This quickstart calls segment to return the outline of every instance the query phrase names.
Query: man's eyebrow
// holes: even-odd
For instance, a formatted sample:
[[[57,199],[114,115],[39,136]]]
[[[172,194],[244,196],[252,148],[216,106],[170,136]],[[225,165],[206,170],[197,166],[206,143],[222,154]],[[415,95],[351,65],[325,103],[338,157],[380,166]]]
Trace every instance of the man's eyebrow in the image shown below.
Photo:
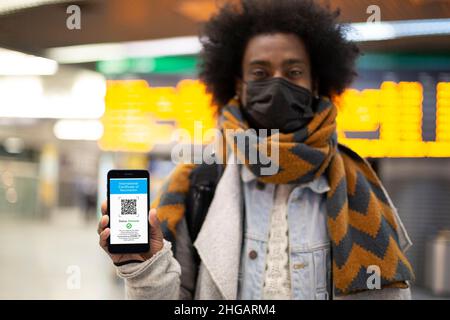
[[[288,59],[282,62],[284,63],[281,64],[285,65],[300,64],[306,64],[306,63],[303,59],[299,59],[295,58],[293,59]]]
[[[271,63],[269,61],[263,60],[254,60],[249,63],[250,66],[260,65],[265,66],[269,66],[267,67],[271,66]]]

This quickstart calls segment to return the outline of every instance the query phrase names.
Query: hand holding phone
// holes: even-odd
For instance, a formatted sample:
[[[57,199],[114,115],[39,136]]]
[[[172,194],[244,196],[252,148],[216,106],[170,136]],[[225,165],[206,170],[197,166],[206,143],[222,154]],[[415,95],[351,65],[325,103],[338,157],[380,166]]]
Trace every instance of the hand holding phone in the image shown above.
[[[159,226],[155,211],[149,213],[149,183],[150,181],[148,171],[144,170],[112,170],[108,172],[107,187],[107,201],[106,205],[102,205],[102,212],[103,216],[99,224],[100,245],[109,253],[115,264],[127,262],[131,260],[142,261],[146,260],[162,248],[163,242],[162,233]]]
[[[150,247],[149,251],[144,253],[138,254],[113,254],[109,252],[108,247],[108,239],[110,235],[109,221],[109,217],[107,213],[107,203],[106,201],[102,203],[101,209],[102,213],[102,217],[99,222],[97,231],[99,235],[99,243],[103,250],[108,254],[115,265],[119,266],[126,263],[126,262],[135,261],[143,262],[151,258],[155,254],[161,250],[163,246],[163,236],[156,213],[156,209],[150,210],[148,218],[151,226],[150,233]]]

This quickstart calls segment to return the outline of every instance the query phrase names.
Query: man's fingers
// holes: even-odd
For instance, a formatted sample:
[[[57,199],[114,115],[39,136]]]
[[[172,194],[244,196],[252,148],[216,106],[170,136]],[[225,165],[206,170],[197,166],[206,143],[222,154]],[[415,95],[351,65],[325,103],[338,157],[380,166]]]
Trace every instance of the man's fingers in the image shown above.
[[[151,226],[150,231],[150,250],[148,254],[147,259],[151,257],[154,254],[158,252],[163,248],[164,242],[164,236],[161,229],[160,224],[160,222],[157,216],[157,211],[156,209],[152,209],[149,213],[149,222]]]
[[[155,228],[159,228],[160,222],[159,224],[159,219],[157,217],[156,209],[151,209],[149,212],[149,221],[151,226]]]
[[[163,235],[160,226],[160,222],[157,216],[157,212],[156,209],[151,209],[149,213],[149,220],[151,227],[151,237],[157,237],[158,239],[162,239],[163,237]]]
[[[102,248],[106,248],[107,246],[107,240],[110,234],[110,230],[109,228],[105,228],[100,234],[99,239],[99,243]]]
[[[105,216],[102,216],[98,224],[98,229],[97,231],[99,235],[103,230],[107,226],[109,221],[109,216],[107,215],[103,215]]]
[[[107,203],[105,200],[101,205],[101,209],[102,215],[106,215],[107,213]]]
[[[97,233],[100,234],[108,223],[107,220],[108,222],[109,217],[107,215],[107,202],[105,201],[101,204],[101,208],[102,216],[98,224],[98,226]],[[105,217],[108,217],[108,219],[107,218],[105,223]]]

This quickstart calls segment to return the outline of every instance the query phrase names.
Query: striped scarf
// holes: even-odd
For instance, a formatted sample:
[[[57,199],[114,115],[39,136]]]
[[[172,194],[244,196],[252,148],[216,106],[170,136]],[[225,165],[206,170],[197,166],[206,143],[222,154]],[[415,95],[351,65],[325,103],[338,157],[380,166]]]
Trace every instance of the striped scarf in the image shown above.
[[[224,134],[225,143],[221,157],[227,160],[229,154],[234,153],[258,178],[261,182],[279,184],[300,184],[310,182],[323,174],[327,177],[330,187],[326,199],[328,233],[331,240],[333,282],[336,295],[348,294],[367,290],[368,266],[378,266],[381,287],[407,287],[406,281],[414,278],[412,268],[399,246],[398,226],[395,218],[394,209],[390,203],[379,178],[366,161],[348,148],[337,143],[336,126],[337,108],[328,98],[321,98],[317,103],[315,116],[307,126],[296,132],[288,134],[281,133],[265,137],[255,135],[256,144],[248,147],[260,148],[261,153],[265,149],[270,157],[271,143],[276,143],[279,152],[277,173],[269,176],[261,174],[262,165],[248,161],[246,152],[237,146],[235,136],[248,128],[237,101],[233,100],[221,110],[220,125],[223,132],[229,132],[232,128],[237,134]],[[158,207],[158,217],[175,238],[177,223],[182,219],[185,209],[184,203],[190,184],[190,172],[197,166],[189,163],[177,166],[164,184],[162,189],[151,207]]]

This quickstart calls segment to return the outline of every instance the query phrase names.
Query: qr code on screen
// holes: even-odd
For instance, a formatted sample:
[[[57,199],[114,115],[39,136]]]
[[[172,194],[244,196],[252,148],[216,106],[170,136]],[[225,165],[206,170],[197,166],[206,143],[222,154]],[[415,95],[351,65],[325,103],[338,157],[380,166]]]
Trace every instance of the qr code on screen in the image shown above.
[[[124,215],[136,215],[136,199],[121,199],[121,214]]]

